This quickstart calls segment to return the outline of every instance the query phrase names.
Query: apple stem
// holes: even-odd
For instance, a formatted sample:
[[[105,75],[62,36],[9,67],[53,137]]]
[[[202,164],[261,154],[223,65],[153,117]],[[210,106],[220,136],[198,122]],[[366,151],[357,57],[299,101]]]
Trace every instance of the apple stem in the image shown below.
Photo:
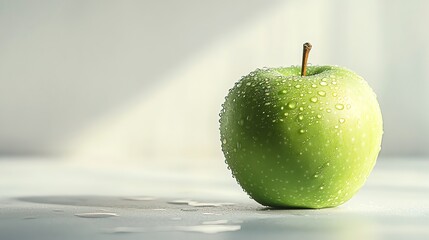
[[[308,43],[304,43],[303,48],[302,66],[301,71],[301,76],[306,76],[307,66],[307,62],[309,53],[312,47],[312,45],[311,44],[307,42]]]

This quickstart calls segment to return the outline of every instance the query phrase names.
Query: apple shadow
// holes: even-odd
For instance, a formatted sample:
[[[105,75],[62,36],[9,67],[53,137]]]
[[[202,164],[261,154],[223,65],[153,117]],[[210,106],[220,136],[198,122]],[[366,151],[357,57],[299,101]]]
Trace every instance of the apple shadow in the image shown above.
[[[314,208],[296,207],[291,206],[289,207],[277,207],[265,206],[258,210],[261,211],[280,211],[284,210],[293,211],[319,211],[325,209],[327,208],[319,208],[321,209]]]
[[[71,206],[94,207],[98,207],[119,208],[128,209],[126,208],[145,209],[166,207],[168,200],[164,199],[158,199],[147,197],[127,197],[105,196],[93,196],[89,195],[69,196],[52,196],[34,196],[22,197],[16,198],[16,200],[26,202],[44,204]]]
[[[211,201],[207,199],[203,200],[188,200],[204,204],[193,206],[189,205],[183,200],[177,202],[177,199],[173,198],[157,198],[149,196],[107,196],[85,195],[66,196],[64,195],[53,195],[49,196],[30,196],[15,198],[15,200],[32,203],[71,206],[106,208],[135,209],[192,209],[197,210],[206,209],[217,210],[252,211],[268,213],[278,213],[282,212],[292,215],[303,216],[315,212],[319,212],[325,209],[333,209],[331,208],[318,209],[294,207],[272,207],[262,206],[256,203],[252,204],[246,204],[238,203],[226,204],[215,201]]]
[[[297,209],[284,209],[262,208],[256,204],[239,204],[232,206],[208,207],[194,207],[192,211],[183,211],[188,206],[181,204],[172,204],[170,199],[143,197],[94,196],[80,195],[82,196],[32,196],[15,198],[15,200],[43,205],[31,212],[36,215],[32,219],[27,218],[25,223],[19,218],[20,223],[13,226],[21,226],[26,223],[36,227],[38,231],[52,231],[52,222],[57,223],[56,227],[61,228],[61,234],[76,234],[75,230],[82,231],[82,226],[89,223],[72,217],[77,212],[90,211],[84,207],[93,207],[92,211],[111,211],[117,213],[122,218],[107,218],[103,221],[91,221],[91,225],[97,229],[111,229],[112,226],[122,225],[130,227],[124,229],[130,231],[130,239],[136,239],[134,234],[150,234],[156,237],[148,238],[150,239],[167,234],[172,231],[177,235],[181,232],[170,230],[169,226],[192,227],[197,227],[207,226],[214,229],[231,226],[239,227],[239,231],[229,233],[225,232],[220,236],[234,235],[233,239],[283,239],[287,238],[300,239],[331,239],[334,234],[339,240],[343,238],[344,231],[353,232],[370,231],[373,224],[372,220],[333,215],[323,212],[323,214],[311,213]],[[190,239],[187,233],[182,238],[175,235],[175,239]],[[0,218],[14,218],[18,215],[4,215]],[[143,211],[136,210],[157,210],[145,215]],[[204,236],[197,239],[218,239]],[[167,228],[159,228],[160,224]],[[70,228],[71,224],[78,227]],[[283,212],[276,210],[288,210]]]
[[[112,208],[123,209],[137,209],[141,210],[150,209],[156,209],[193,211],[204,210],[204,209],[212,211],[227,211],[234,210],[238,211],[257,210],[259,206],[256,204],[247,204],[229,203],[231,202],[224,203],[216,201],[191,199],[193,200],[187,200],[175,198],[157,198],[149,196],[95,196],[89,195],[67,196],[52,195],[54,196],[31,196],[15,198],[15,200],[23,202],[50,205],[58,205],[76,207]]]

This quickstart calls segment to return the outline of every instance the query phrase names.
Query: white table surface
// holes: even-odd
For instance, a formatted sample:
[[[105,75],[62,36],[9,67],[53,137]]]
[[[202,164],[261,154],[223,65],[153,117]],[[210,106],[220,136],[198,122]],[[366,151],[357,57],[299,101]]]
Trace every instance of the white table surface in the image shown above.
[[[429,239],[429,159],[380,159],[363,189],[350,201],[337,208],[314,210],[276,210],[265,208],[247,197],[231,177],[222,161],[217,164],[207,166],[201,165],[194,167],[176,165],[170,168],[140,165],[128,166],[87,164],[45,159],[15,159],[1,158],[0,163],[0,240],[97,239],[319,239]],[[177,200],[189,200],[176,204],[168,203]],[[96,212],[96,215],[79,215]]]

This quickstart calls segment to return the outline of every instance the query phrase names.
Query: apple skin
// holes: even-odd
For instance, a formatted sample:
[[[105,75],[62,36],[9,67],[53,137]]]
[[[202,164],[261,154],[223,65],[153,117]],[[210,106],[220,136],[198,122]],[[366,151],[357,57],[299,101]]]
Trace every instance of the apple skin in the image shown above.
[[[281,208],[318,208],[335,207],[347,201],[362,187],[374,166],[380,149],[383,131],[381,111],[374,92],[363,78],[351,71],[337,66],[308,66],[307,76],[300,76],[301,67],[292,67],[285,68],[270,68],[258,69],[245,76],[230,89],[220,114],[220,130],[222,147],[228,168],[232,171],[232,175],[251,198],[263,205]]]

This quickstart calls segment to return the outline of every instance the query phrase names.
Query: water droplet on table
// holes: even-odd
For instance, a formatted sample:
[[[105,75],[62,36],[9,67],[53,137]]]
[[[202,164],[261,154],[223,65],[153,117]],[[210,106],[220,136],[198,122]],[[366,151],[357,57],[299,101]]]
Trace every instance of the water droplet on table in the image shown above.
[[[180,210],[182,211],[191,212],[198,211],[198,209],[196,208],[184,208]]]
[[[214,215],[218,216],[222,214],[219,213],[207,212],[201,213],[204,215]]]
[[[166,202],[170,204],[181,205],[187,205],[191,202],[193,201],[191,200],[186,200],[180,199],[178,200],[174,200]]]
[[[233,203],[217,203],[201,202],[192,201],[188,203],[189,206],[198,207],[214,207],[227,206],[236,205]]]
[[[214,234],[218,233],[225,232],[237,231],[241,229],[241,225],[195,225],[193,226],[180,226],[174,227],[174,230],[186,232],[194,232],[210,234]]]
[[[95,212],[93,213],[81,213],[75,214],[75,216],[83,218],[104,218],[115,217],[119,216],[119,215],[115,213],[101,212]]]
[[[232,225],[210,224],[205,225],[201,225],[183,226],[161,226],[149,228],[137,227],[119,227],[113,228],[112,233],[118,234],[123,233],[135,233],[156,232],[172,232],[176,231],[185,232],[192,232],[210,234],[222,233],[223,232],[237,231],[241,229],[241,225]]]
[[[228,222],[228,220],[215,220],[213,221],[206,221],[202,222],[202,224],[209,225],[225,224],[229,223]]]
[[[146,229],[142,228],[130,227],[115,227],[117,228],[113,228],[112,233],[118,234],[129,233],[141,233],[146,232]]]
[[[142,196],[140,197],[129,197],[123,198],[123,200],[132,201],[151,201],[156,199],[157,198],[146,196]]]

